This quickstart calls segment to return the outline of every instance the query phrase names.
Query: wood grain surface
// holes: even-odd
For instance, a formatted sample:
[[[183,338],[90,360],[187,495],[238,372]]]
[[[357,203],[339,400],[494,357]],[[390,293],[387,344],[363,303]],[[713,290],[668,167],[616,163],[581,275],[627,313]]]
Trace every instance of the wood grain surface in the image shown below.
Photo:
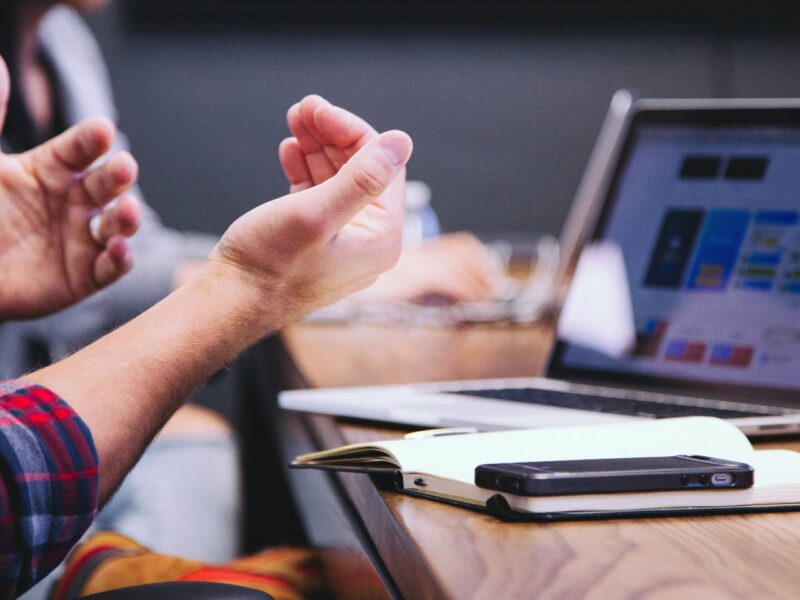
[[[360,513],[382,559],[405,598],[559,598],[635,599],[800,598],[800,513],[783,513],[682,518],[632,519],[543,524],[504,523],[481,513],[378,489],[366,475],[348,474],[339,477],[345,491]],[[286,337],[290,351],[302,373],[315,385],[353,385],[537,374],[551,339],[547,327],[519,328],[479,327],[414,330],[406,327],[327,327],[306,325],[293,328]],[[402,436],[402,431],[320,416],[308,416],[308,424],[324,446]],[[758,445],[800,450],[800,442],[790,440]]]
[[[800,513],[784,513],[682,518],[632,519],[544,524],[528,523],[504,523],[480,513],[394,493],[383,493],[382,498],[406,533],[414,541],[429,571],[426,575],[451,598],[629,598],[646,599],[689,598],[798,598],[800,578]],[[398,436],[397,431],[372,429],[352,423],[331,422],[349,443]],[[759,446],[800,448],[800,443],[786,441]],[[407,577],[420,577],[408,572]]]
[[[506,325],[420,326],[401,324],[356,323],[351,325],[318,325],[301,323],[288,328],[282,335],[294,362],[308,384],[314,387],[331,387],[422,382],[448,380],[527,376],[542,372],[548,348],[552,342],[551,328],[545,325],[515,326]]]

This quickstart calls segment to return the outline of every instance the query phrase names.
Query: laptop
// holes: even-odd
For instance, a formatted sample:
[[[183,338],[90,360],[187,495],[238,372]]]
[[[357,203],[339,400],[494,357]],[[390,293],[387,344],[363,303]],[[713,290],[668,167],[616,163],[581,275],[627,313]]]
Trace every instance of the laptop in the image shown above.
[[[430,427],[472,426],[481,430],[594,424],[612,421],[706,415],[728,419],[751,437],[800,433],[800,100],[636,100],[623,90],[615,95],[562,236],[562,276],[571,315],[582,313],[571,294],[581,286],[581,261],[591,248],[612,248],[604,254],[617,257],[619,278],[596,279],[589,287],[601,297],[616,288],[629,315],[632,343],[592,344],[592,332],[565,326],[566,308],[559,315],[558,332],[568,332],[554,343],[545,377],[391,386],[290,391],[280,394],[279,404],[287,409]]]

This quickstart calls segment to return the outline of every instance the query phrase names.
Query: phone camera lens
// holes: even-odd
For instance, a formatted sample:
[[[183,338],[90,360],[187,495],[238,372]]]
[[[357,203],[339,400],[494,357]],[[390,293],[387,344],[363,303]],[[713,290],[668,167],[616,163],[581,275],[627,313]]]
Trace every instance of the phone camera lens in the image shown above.
[[[690,477],[687,475],[682,475],[680,479],[681,485],[686,486],[688,486],[690,482]]]
[[[499,490],[502,486],[503,482],[503,477],[500,475],[496,475],[495,478],[495,485]]]
[[[701,474],[699,477],[699,483],[703,485],[707,485],[709,482],[709,475],[707,474]]]

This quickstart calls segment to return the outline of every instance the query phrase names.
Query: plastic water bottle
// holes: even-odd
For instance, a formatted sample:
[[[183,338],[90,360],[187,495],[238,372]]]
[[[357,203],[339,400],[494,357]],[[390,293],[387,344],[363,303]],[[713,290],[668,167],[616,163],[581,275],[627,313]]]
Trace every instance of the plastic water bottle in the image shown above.
[[[427,241],[435,239],[439,236],[440,230],[439,222],[435,212],[431,206],[431,188],[423,181],[407,181],[405,189],[405,213],[403,237],[403,248],[409,248],[418,246]]]

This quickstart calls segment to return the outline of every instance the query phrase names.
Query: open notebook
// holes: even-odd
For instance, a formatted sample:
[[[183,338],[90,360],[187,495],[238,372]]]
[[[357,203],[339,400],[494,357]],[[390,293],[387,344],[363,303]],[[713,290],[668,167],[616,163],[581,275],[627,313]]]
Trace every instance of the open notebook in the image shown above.
[[[722,420],[705,417],[686,418],[552,429],[519,430],[396,440],[356,444],[300,456],[291,465],[297,468],[318,468],[373,473],[396,473],[397,487],[406,493],[480,509],[488,509],[499,517],[512,519],[549,520],[623,516],[800,510],[800,453],[783,450],[755,451],[745,436],[734,426]],[[747,463],[755,468],[755,485],[747,489],[713,489],[659,492],[527,497],[480,488],[474,485],[474,470],[479,464],[493,463],[651,456],[704,455]]]

